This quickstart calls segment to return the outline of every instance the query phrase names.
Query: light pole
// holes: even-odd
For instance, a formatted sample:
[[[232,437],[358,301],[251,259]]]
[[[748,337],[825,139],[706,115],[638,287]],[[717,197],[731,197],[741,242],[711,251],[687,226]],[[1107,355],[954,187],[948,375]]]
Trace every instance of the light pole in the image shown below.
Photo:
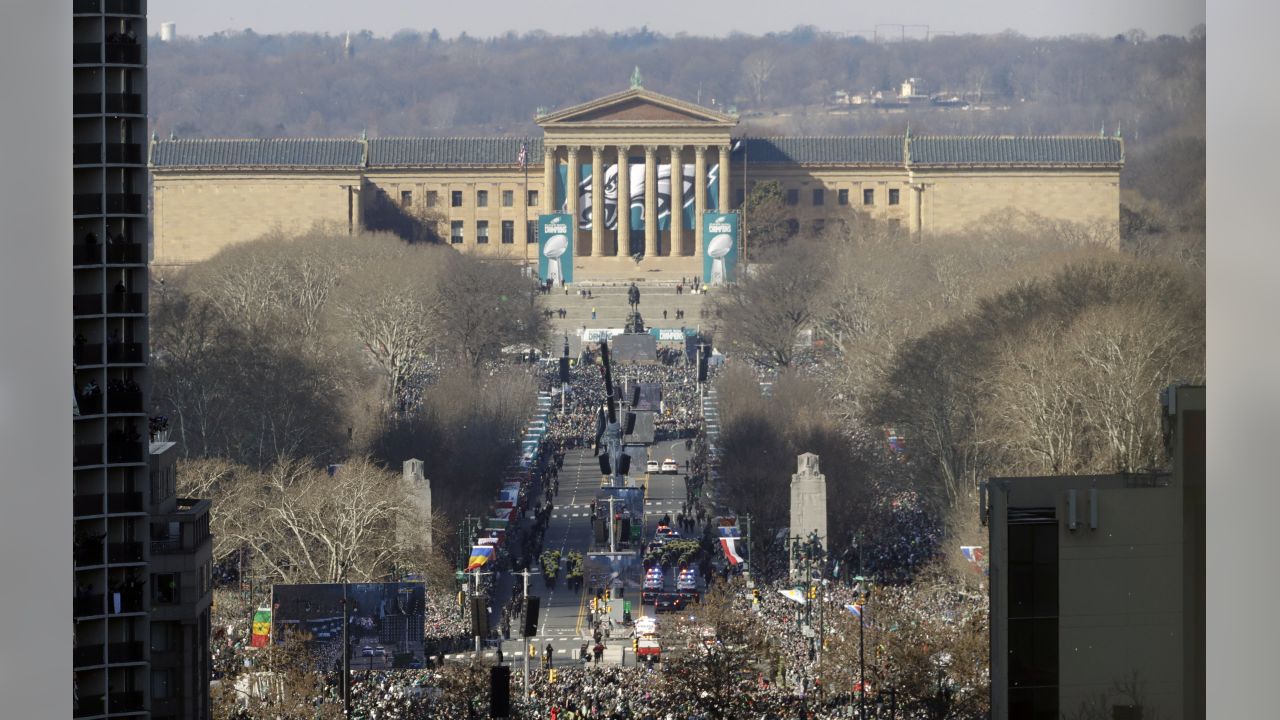
[[[529,636],[523,632],[524,628],[522,626],[523,662],[523,683],[524,693],[527,698],[529,691]],[[523,576],[523,596],[526,608],[528,607],[528,580],[531,573],[527,567],[521,573],[517,573]],[[522,618],[522,625],[527,624],[528,618]]]
[[[865,719],[865,697],[866,693],[865,674],[865,650],[864,637],[866,602],[870,598],[871,586],[871,580],[859,574],[855,579],[858,597],[861,602],[858,608],[859,628],[859,714],[860,720]]]

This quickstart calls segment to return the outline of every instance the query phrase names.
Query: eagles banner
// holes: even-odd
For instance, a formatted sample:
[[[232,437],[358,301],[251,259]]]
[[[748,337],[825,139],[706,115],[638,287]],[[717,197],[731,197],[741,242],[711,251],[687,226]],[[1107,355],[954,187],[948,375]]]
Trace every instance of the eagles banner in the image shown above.
[[[643,232],[646,220],[644,216],[646,175],[644,156],[630,158],[628,166],[628,198],[624,205],[630,213],[630,227],[633,232]],[[659,230],[670,230],[672,215],[671,199],[672,167],[670,162],[657,166],[657,226]],[[592,165],[588,163],[579,167],[577,229],[590,230],[594,222],[592,203]],[[618,164],[604,165],[604,221],[606,229],[616,231],[618,226],[619,199],[618,194]],[[677,216],[685,229],[693,230],[695,220],[695,164],[683,164],[681,168],[681,195],[682,205]],[[708,210],[716,208],[719,182],[719,163],[707,165],[706,206]],[[558,166],[557,206],[567,212],[567,196],[566,192],[568,165],[562,164]]]
[[[738,252],[738,234],[739,220],[737,212],[706,212],[702,217],[703,227],[704,259],[703,282],[715,286],[735,281]]]
[[[538,266],[539,278],[544,282],[550,280],[555,284],[572,283],[574,256],[574,235],[571,216],[565,213],[539,215],[539,243]]]

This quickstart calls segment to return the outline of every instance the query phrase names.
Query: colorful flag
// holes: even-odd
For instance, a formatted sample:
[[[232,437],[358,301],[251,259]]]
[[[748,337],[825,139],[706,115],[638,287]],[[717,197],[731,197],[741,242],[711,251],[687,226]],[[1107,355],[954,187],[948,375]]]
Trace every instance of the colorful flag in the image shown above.
[[[850,612],[856,617],[861,618],[863,617],[861,604],[845,604],[844,608]]]
[[[720,537],[720,544],[727,560],[733,566],[744,563],[743,559],[736,549],[737,537]]]
[[[468,572],[479,568],[486,564],[493,556],[494,548],[490,546],[479,545],[472,548],[467,567]]]
[[[260,647],[264,647],[269,644],[271,631],[271,608],[264,607],[256,610],[252,623],[251,646],[256,648]]]
[[[972,563],[978,564],[982,562],[984,554],[982,546],[961,546],[962,553],[967,560]]]
[[[522,141],[517,160],[519,165],[522,170],[527,167],[527,145]]]
[[[806,604],[806,599],[803,592],[797,589],[783,589],[779,591],[783,596],[792,601],[802,605]]]

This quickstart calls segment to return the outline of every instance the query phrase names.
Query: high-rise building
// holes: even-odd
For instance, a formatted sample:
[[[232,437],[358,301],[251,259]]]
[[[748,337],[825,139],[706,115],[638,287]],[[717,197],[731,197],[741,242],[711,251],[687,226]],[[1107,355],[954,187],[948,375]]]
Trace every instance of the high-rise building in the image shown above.
[[[146,0],[73,0],[73,314],[74,410],[73,431],[74,717],[208,717],[208,503],[175,498],[170,447],[150,443],[148,348],[148,222],[146,149]],[[158,453],[157,474],[151,471],[152,453]]]

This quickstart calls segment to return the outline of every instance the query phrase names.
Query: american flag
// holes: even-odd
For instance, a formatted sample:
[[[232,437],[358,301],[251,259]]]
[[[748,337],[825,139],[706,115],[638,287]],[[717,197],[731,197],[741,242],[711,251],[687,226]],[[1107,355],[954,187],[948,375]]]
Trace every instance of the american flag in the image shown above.
[[[527,148],[526,144],[522,142],[517,159],[519,165],[522,170],[527,167]]]

